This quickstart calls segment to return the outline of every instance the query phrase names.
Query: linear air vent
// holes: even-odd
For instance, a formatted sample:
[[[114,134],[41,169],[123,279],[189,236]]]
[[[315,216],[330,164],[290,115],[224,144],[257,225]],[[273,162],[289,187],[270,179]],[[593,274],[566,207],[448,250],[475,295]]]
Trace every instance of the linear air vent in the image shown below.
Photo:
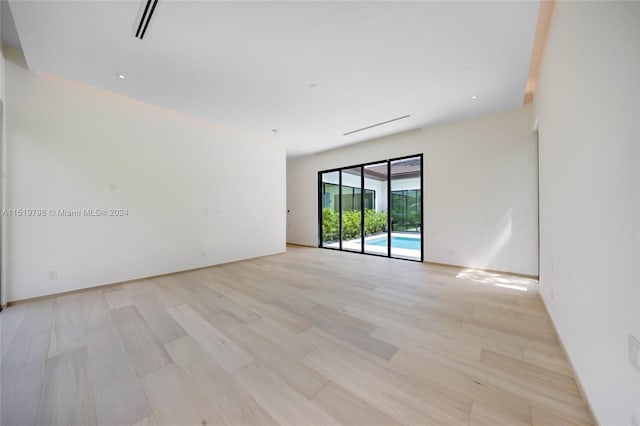
[[[370,129],[379,126],[383,125],[400,120],[410,117],[410,115],[405,115],[400,117],[399,117],[382,122],[371,125],[355,130],[344,133],[343,136],[346,136],[355,133]]]
[[[147,30],[149,23],[157,5],[158,0],[147,0],[146,5],[137,29],[135,36],[142,40]]]

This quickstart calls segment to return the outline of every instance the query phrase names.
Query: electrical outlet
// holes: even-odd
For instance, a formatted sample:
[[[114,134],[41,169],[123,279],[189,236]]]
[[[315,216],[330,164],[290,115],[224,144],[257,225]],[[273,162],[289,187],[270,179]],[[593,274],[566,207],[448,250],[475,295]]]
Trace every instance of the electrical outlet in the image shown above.
[[[58,278],[58,271],[56,270],[51,270],[53,271],[49,271],[48,277],[50,280],[54,280]]]
[[[628,353],[630,363],[640,372],[640,342],[634,336],[630,335],[628,336],[629,348],[629,355]]]

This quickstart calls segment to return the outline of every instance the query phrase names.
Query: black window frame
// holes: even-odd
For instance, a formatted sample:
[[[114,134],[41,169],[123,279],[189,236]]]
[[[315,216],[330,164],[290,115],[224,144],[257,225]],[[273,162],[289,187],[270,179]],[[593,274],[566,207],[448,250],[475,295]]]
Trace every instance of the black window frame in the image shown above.
[[[335,168],[318,171],[317,200],[318,224],[318,247],[324,249],[341,251],[417,262],[424,262],[424,153],[416,154],[357,164],[349,166]],[[396,161],[410,159],[413,158],[420,158],[420,194],[419,198],[420,212],[420,259],[412,259],[405,257],[393,256],[391,248],[392,220],[392,192],[398,191],[391,191],[391,183],[392,179],[391,170],[391,164]],[[375,165],[385,163],[387,166],[387,236],[388,246],[386,255],[376,253],[366,252],[364,241],[365,237],[364,228],[364,216],[366,192],[364,185],[365,175],[364,171],[366,166]],[[342,246],[342,203],[343,199],[342,190],[342,170],[360,168],[361,186],[361,248],[360,252],[352,250],[345,250]],[[331,247],[323,246],[322,231],[322,217],[324,188],[322,178],[324,174],[338,172],[339,202],[338,208],[339,218],[339,243],[338,247]],[[374,194],[373,204],[375,207],[375,196]]]

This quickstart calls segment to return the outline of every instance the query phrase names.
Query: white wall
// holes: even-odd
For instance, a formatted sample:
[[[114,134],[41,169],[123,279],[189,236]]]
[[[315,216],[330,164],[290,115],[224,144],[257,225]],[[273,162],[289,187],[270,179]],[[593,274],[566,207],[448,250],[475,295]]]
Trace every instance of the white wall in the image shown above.
[[[6,165],[6,119],[5,96],[5,70],[4,47],[0,39],[0,209],[5,207],[6,185],[5,173]],[[6,218],[0,215],[0,305],[4,306],[6,302],[6,290],[5,288],[6,278]],[[0,23],[1,21],[1,10],[0,12]]]
[[[418,130],[318,154],[287,161],[287,207],[290,211],[287,223],[287,242],[313,246],[317,246],[317,171],[415,154],[424,153],[424,174],[425,260],[443,263],[537,275],[537,153],[536,138],[532,131],[532,109],[522,108],[485,117],[423,130]]]
[[[630,425],[632,414],[640,421],[640,375],[628,361],[627,338],[630,333],[640,338],[640,250],[640,211],[638,207],[640,195],[640,68],[640,2],[568,2],[560,1],[556,5],[535,102],[539,118],[540,169],[541,290],[542,295],[599,422],[603,425]]]
[[[0,102],[4,102],[5,96],[5,67],[4,62],[3,45],[1,41],[0,42]]]
[[[5,69],[4,65],[3,44],[1,39],[0,41],[0,102],[3,102],[5,97]],[[0,22],[2,22],[1,17],[2,19],[2,7],[0,7]]]
[[[51,76],[32,74],[23,69],[15,51],[6,60],[8,120],[8,208],[76,209],[81,208],[127,208],[128,217],[13,217],[9,219],[8,300],[15,300],[281,252],[285,250],[285,149],[162,109]],[[58,271],[58,279],[49,279],[49,271]]]
[[[371,190],[375,191],[375,210],[387,210],[386,197],[386,182],[365,177],[364,185],[365,189]],[[346,173],[343,176],[343,185],[359,188],[361,184],[360,178],[361,177]],[[330,172],[323,176],[323,182],[339,185],[339,176],[338,172]]]
[[[391,191],[407,190],[416,189],[420,189],[420,178],[398,179],[392,179],[391,186]]]

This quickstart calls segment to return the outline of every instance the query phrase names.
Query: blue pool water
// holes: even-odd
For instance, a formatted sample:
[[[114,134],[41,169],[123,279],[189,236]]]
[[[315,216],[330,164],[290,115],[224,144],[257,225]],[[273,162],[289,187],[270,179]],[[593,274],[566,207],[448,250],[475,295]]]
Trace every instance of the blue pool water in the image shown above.
[[[421,239],[417,238],[401,237],[393,236],[391,241],[392,247],[397,248],[410,249],[419,251],[421,248]],[[387,246],[387,236],[383,236],[383,237],[366,241],[366,245],[371,245],[384,247]]]

